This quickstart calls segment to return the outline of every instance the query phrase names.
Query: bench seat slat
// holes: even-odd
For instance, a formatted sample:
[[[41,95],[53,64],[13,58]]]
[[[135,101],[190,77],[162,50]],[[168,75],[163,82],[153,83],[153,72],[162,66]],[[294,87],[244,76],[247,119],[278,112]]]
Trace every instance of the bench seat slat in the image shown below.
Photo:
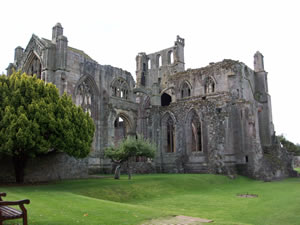
[[[0,218],[22,218],[22,212],[19,211],[13,208],[5,206],[1,206],[0,209]]]

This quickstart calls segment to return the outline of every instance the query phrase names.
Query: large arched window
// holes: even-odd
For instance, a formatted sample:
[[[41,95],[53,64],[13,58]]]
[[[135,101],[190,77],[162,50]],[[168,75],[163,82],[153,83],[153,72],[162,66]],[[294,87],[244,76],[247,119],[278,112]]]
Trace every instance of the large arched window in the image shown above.
[[[128,99],[129,97],[129,87],[127,83],[124,79],[121,78],[117,78],[112,84],[112,96],[121,98]]]
[[[90,113],[88,114],[92,115],[92,104],[94,97],[90,87],[89,87],[85,81],[78,86],[76,94],[76,105],[78,105],[82,107],[84,111]]]
[[[115,145],[118,145],[122,140],[126,138],[128,133],[130,129],[130,125],[126,116],[120,115],[115,119],[114,124],[114,141]]]
[[[203,134],[202,129],[201,122],[199,118],[199,117],[195,111],[196,110],[191,110],[188,114],[185,127],[186,145],[186,150],[188,153],[203,152],[202,138]]]
[[[206,93],[211,93],[215,92],[215,84],[214,80],[210,77],[209,76],[206,80],[204,88],[205,88],[205,93],[208,94]]]
[[[174,121],[170,114],[168,113],[163,117],[162,122],[162,136],[163,140],[162,144],[164,151],[168,153],[172,153],[175,152],[175,130]]]
[[[191,91],[190,87],[187,82],[184,82],[181,87],[181,98],[183,98],[191,96]]]
[[[174,126],[173,121],[170,117],[169,120],[167,122],[167,152],[175,152],[175,148],[174,143],[175,145],[174,137],[175,133],[174,130]]]
[[[38,57],[33,53],[33,56],[31,60],[30,61],[29,66],[28,64],[27,69],[26,73],[29,75],[33,75],[36,74],[37,78],[41,79],[41,72],[42,68],[41,63]]]
[[[190,127],[190,128],[192,132],[192,136],[191,151],[194,152],[201,152],[202,150],[202,137],[201,124],[198,117],[194,116],[191,122]]]

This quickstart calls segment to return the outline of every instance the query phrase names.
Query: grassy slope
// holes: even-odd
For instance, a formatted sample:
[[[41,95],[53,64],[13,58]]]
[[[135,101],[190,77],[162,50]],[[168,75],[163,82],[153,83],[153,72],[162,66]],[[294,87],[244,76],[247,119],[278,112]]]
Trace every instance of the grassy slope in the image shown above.
[[[216,224],[268,224],[273,225],[300,224],[300,178],[292,178],[275,182],[266,182],[256,181],[243,177],[231,180],[224,176],[192,174],[167,174],[162,175],[144,175],[134,176],[133,180],[128,181],[124,175],[120,181],[109,178],[67,181],[46,185],[18,187],[0,187],[0,191],[7,191],[9,199],[17,199],[29,198],[32,203],[28,206],[30,217],[30,224],[85,224],[89,225],[96,224],[137,224],[146,219],[169,215],[185,215],[213,219]],[[257,194],[259,198],[240,198],[235,195],[244,193]]]

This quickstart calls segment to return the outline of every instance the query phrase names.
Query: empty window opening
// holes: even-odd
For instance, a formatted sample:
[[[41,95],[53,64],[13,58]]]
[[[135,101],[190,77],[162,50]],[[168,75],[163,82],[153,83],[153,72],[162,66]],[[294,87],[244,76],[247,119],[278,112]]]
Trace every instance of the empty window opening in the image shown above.
[[[171,105],[169,104],[173,101],[172,100],[171,96],[166,93],[163,93],[161,97],[161,106],[166,106]]]
[[[162,65],[162,59],[161,55],[157,55],[157,68],[160,68]]]
[[[143,63],[143,71],[146,71],[146,63]]]
[[[34,57],[31,62],[29,67],[28,68],[27,74],[29,75],[33,75],[36,74],[37,78],[41,79],[41,67],[42,69],[41,63],[37,56],[35,54]]]
[[[247,155],[245,157],[245,162],[248,163],[249,161],[249,159]]]
[[[174,134],[175,136],[173,121],[170,117],[167,122],[167,152],[175,152],[175,147]]]
[[[147,62],[148,69],[151,69],[151,60],[149,58]]]
[[[145,72],[142,72],[141,83],[142,86],[145,86],[146,85],[146,81]]]
[[[127,82],[125,80],[121,79],[118,79],[114,81],[112,85],[112,96],[121,98],[128,99],[129,88]]]
[[[92,111],[94,99],[94,96],[91,88],[86,81],[83,81],[78,87],[76,91],[76,105],[81,106],[84,111],[89,113],[89,115],[92,115]]]
[[[127,128],[126,130],[126,125],[124,119],[121,117],[117,117],[114,123],[114,129],[115,127],[114,134],[114,142],[117,146],[125,137],[126,139],[127,131],[126,133]]]
[[[210,77],[208,77],[206,81],[205,85],[204,89],[205,87],[205,93],[211,93],[215,92],[215,84],[212,78]]]
[[[173,51],[169,51],[168,54],[168,62],[169,64],[173,64],[174,62],[174,56]]]
[[[181,98],[189,97],[191,95],[191,91],[189,85],[188,86],[187,82],[184,82],[181,89]]]
[[[194,117],[191,123],[192,139],[191,148],[192,146],[192,152],[198,152],[202,151],[202,138],[201,140],[202,135],[201,128],[201,124],[197,118],[198,117]]]

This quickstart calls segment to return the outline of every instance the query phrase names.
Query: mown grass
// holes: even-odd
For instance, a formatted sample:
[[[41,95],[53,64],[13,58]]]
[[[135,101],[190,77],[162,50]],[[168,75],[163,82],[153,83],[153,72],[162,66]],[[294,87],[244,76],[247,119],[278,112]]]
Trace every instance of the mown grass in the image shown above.
[[[7,186],[0,186],[0,190],[8,193],[7,199],[12,200],[28,198],[32,201],[28,207],[30,224],[43,225],[47,224],[54,225],[84,224],[88,225],[99,224],[140,224],[144,221],[153,218],[175,215],[184,215],[205,218],[214,220],[214,224],[234,224],[293,225],[300,224],[300,178],[291,178],[274,182],[262,182],[243,177],[239,177],[233,180],[221,175],[193,174],[158,174],[154,175],[135,175],[132,180],[127,180],[126,176],[122,176],[120,181],[110,178],[75,180],[64,181],[45,185],[11,187]],[[237,194],[257,194],[258,198],[240,198]]]

